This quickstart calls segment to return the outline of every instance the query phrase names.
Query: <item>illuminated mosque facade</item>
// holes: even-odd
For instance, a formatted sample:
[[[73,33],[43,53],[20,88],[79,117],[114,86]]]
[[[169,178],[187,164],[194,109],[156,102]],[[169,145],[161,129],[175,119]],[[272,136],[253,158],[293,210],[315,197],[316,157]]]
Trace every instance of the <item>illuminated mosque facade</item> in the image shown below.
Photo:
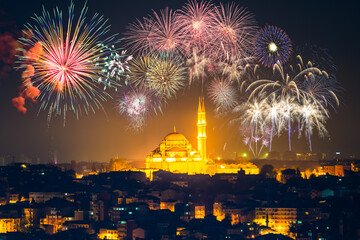
[[[183,134],[177,132],[175,128],[173,132],[166,135],[157,148],[154,149],[146,158],[145,166],[147,175],[151,174],[153,171],[162,170],[169,171],[175,173],[202,174],[229,173],[237,173],[242,168],[246,174],[258,174],[259,170],[256,166],[250,163],[248,164],[231,164],[231,166],[225,164],[217,165],[212,160],[207,158],[206,143],[207,139],[206,130],[206,126],[207,126],[204,99],[199,98],[197,117],[197,149],[195,149]]]
[[[199,99],[197,128],[198,132],[197,140],[198,144],[196,151],[183,134],[177,132],[174,126],[174,132],[169,134],[161,141],[160,145],[149,154],[146,158],[146,169],[159,169],[172,172],[193,174],[206,172],[207,159],[206,156],[206,121],[204,100]]]

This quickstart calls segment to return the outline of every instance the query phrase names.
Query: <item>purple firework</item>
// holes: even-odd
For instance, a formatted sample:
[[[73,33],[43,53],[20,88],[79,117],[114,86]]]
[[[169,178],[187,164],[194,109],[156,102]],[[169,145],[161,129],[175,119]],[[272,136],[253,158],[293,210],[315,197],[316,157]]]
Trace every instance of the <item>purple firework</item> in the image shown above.
[[[221,77],[222,78],[217,78],[213,80],[210,84],[208,91],[208,93],[209,97],[216,106],[216,111],[226,111],[234,107],[237,103],[237,98],[236,91],[232,85],[231,86],[231,82]]]
[[[125,90],[118,100],[116,106],[120,114],[124,115],[128,118],[129,122],[129,127],[136,131],[141,131],[145,125],[145,121],[149,114],[152,112],[156,114],[158,111],[161,112],[162,103],[160,102],[158,98],[154,97],[152,93],[149,92],[142,88],[130,88]]]
[[[261,30],[258,36],[255,41],[255,51],[254,53],[260,63],[267,67],[271,67],[279,61],[281,65],[288,60],[291,55],[292,51],[292,44],[290,39],[286,33],[281,29],[275,26],[267,26]]]

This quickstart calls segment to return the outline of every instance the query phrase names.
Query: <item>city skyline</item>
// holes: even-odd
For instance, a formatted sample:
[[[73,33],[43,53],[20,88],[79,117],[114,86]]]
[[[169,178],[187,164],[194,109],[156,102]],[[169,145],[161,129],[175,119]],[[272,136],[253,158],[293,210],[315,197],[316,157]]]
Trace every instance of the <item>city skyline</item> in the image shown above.
[[[40,156],[41,162],[48,162],[49,151],[57,151],[58,162],[83,161],[106,161],[116,156],[129,159],[145,160],[146,156],[166,134],[170,133],[175,125],[178,131],[186,136],[192,144],[196,144],[196,116],[197,100],[201,92],[200,87],[188,87],[168,102],[162,113],[151,117],[142,132],[136,133],[130,130],[126,130],[127,120],[115,111],[114,100],[104,103],[105,113],[100,110],[95,114],[83,115],[77,121],[72,113],[68,114],[65,128],[63,124],[63,119],[59,117],[47,125],[47,113],[43,111],[36,117],[40,105],[35,103],[28,107],[28,113],[24,115],[16,111],[11,102],[11,98],[16,97],[21,73],[13,70],[9,75],[1,77],[1,120],[0,156],[14,156],[18,158],[23,155],[36,158]],[[331,117],[326,124],[331,140],[319,138],[315,133],[313,137],[313,152],[341,152],[347,156],[353,154],[359,155],[358,147],[360,128],[357,124],[360,120],[360,112],[357,106],[360,104],[360,98],[356,90],[359,85],[356,74],[357,58],[359,33],[356,29],[356,10],[343,3],[319,1],[310,9],[306,8],[306,3],[290,3],[279,1],[271,4],[259,1],[246,1],[239,3],[254,14],[259,26],[274,25],[284,29],[292,40],[294,46],[303,46],[307,43],[328,49],[338,68],[337,79],[343,89],[340,95],[342,104],[336,113],[331,111]],[[166,7],[177,9],[182,6],[182,1],[160,1],[149,3],[138,1],[122,6],[116,12],[110,3],[100,4],[94,1],[88,1],[89,14],[97,12],[109,19],[112,33],[118,33],[122,37],[127,25],[136,19],[151,13],[151,9],[158,11]],[[213,157],[218,156],[225,158],[234,157],[234,152],[248,152],[248,148],[243,144],[241,135],[234,130],[234,126],[228,126],[228,118],[215,118],[214,106],[206,96],[205,99],[208,122],[208,151]],[[21,30],[23,26],[35,13],[40,14],[42,5],[49,10],[58,5],[64,12],[70,2],[58,3],[49,3],[40,1],[24,2],[23,12],[19,12],[15,3],[1,3],[0,8],[4,12],[3,21],[6,28]],[[297,138],[297,134],[293,134],[293,152],[308,152],[307,138]],[[283,133],[281,137],[274,139],[273,150],[282,152],[287,150],[287,136]],[[75,7],[79,10],[83,3],[75,1]],[[309,10],[306,15],[303,10]]]

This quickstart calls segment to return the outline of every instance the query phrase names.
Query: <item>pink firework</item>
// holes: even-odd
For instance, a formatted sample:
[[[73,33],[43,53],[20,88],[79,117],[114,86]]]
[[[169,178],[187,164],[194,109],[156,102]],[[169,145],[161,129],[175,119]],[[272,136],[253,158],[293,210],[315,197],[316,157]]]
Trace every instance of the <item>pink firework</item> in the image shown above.
[[[126,44],[133,53],[145,53],[145,54],[149,52],[153,49],[152,43],[153,41],[151,40],[152,36],[152,22],[147,18],[143,18],[143,22],[138,19],[137,19],[136,23],[131,23],[128,27],[129,31],[125,33],[127,36],[126,38],[125,36]]]
[[[182,52],[181,33],[181,25],[179,20],[178,22],[178,16],[177,12],[172,10],[168,8],[164,8],[166,9],[160,11],[160,15],[153,10],[153,16],[149,16],[148,18],[144,18],[142,22],[138,20],[137,23],[131,24],[129,27],[129,31],[126,38],[128,42],[128,44],[132,51],[140,53],[157,53]]]
[[[214,37],[213,46],[212,46],[214,57],[225,61],[229,61],[234,58],[234,56],[238,59],[246,59],[250,57],[250,52],[249,50],[253,41],[257,29],[255,20],[252,14],[249,13],[246,9],[239,6],[233,3],[224,5],[225,4],[220,3],[220,6],[215,9],[214,22],[215,23],[214,30]]]
[[[191,54],[194,47],[197,51],[202,52],[206,49],[212,41],[213,35],[212,33],[214,24],[213,22],[214,16],[214,6],[210,2],[202,1],[199,3],[195,0],[188,1],[180,12],[179,19],[182,26],[182,30],[185,48],[186,52]]]

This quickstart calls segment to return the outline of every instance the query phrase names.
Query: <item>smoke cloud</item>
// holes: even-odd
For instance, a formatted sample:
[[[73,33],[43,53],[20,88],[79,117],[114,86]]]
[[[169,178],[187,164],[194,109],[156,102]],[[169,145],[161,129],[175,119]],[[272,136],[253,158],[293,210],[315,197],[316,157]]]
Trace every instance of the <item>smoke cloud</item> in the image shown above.
[[[20,112],[23,112],[21,113],[26,114],[27,110],[25,107],[25,98],[24,98],[21,96],[18,97],[14,98],[13,97],[12,102],[13,106]]]
[[[36,103],[36,98],[40,95],[40,91],[37,87],[32,84],[31,79],[35,74],[35,69],[31,64],[27,64],[26,68],[22,74],[22,83],[20,87],[19,88],[19,96],[12,99],[12,103],[15,108],[20,112],[21,112],[26,115],[27,109],[25,105],[26,100],[30,100],[31,102]],[[38,60],[41,55],[43,51],[42,45],[38,42],[31,48],[27,51],[24,51],[24,55],[29,62],[30,63]]]

